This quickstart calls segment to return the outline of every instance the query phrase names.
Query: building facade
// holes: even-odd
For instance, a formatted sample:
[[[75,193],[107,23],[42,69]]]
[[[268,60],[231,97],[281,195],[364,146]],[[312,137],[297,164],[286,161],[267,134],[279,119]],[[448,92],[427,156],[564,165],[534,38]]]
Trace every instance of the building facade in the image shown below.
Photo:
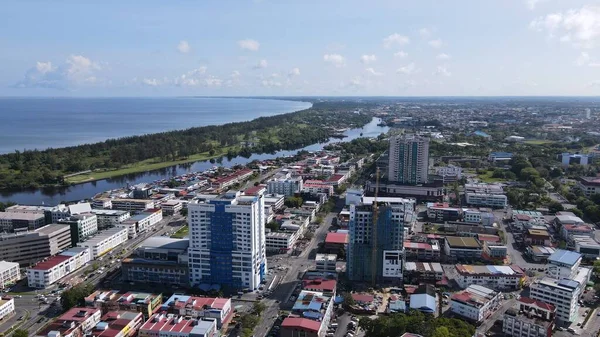
[[[53,224],[45,226],[34,231],[25,232],[16,234],[10,234],[0,235],[0,260],[10,261],[18,263],[23,267],[31,265],[43,259],[57,254],[64,249],[71,247],[71,242],[70,227],[66,225]]]
[[[504,290],[511,291],[518,290],[521,286],[524,280],[525,274],[521,268],[515,265],[505,266],[496,266],[492,265],[486,266],[467,265],[457,264],[455,268],[458,275],[459,275],[456,281],[461,288],[466,288],[470,285],[481,285],[491,289]]]
[[[267,182],[267,193],[272,194],[281,194],[285,196],[292,196],[296,193],[299,193],[303,188],[303,182],[301,178],[284,178],[282,179],[274,179]]]
[[[500,194],[494,194],[472,193],[466,193],[466,204],[474,206],[480,206],[496,208],[505,208],[507,205],[507,199],[506,195]]]
[[[510,308],[504,313],[502,326],[504,335],[516,337],[551,337],[553,333],[555,312],[556,310],[554,306],[541,301],[534,300],[526,297],[520,297],[517,303],[513,308]]]
[[[70,226],[71,232],[71,236],[72,246],[77,246],[78,243],[84,241],[91,236],[97,233],[98,229],[97,218],[96,214],[88,213],[86,214],[81,214],[73,215],[67,218],[61,219],[57,222],[60,224],[65,224]]]
[[[130,218],[131,213],[127,211],[114,210],[104,209],[93,209],[91,212],[96,215],[97,221],[98,229],[104,229],[113,227],[117,225]]]
[[[12,314],[15,311],[14,298],[10,297],[2,298],[0,296],[0,321]]]
[[[390,138],[388,156],[388,181],[412,185],[428,183],[429,154],[429,139],[427,138],[414,135],[409,135],[405,136],[395,136]]]
[[[450,309],[452,313],[463,317],[473,322],[481,322],[493,314],[500,304],[500,303],[503,298],[502,293],[493,290],[479,285],[470,285],[467,289],[459,293],[452,295],[450,302]]]
[[[65,251],[45,261],[41,262],[34,266],[27,269],[28,286],[32,288],[45,288],[57,282],[64,277],[74,272],[88,263],[91,259],[90,249],[77,247]]]
[[[0,212],[0,229],[2,232],[9,233],[22,231],[33,230],[42,227],[46,224],[46,219],[43,213],[36,212],[36,213],[5,212],[4,212]]]
[[[106,230],[99,233],[93,237],[85,241],[78,243],[78,247],[85,247],[90,249],[92,260],[102,256],[122,244],[128,240],[128,233],[127,229],[119,228],[112,228]]]
[[[556,309],[556,318],[558,321],[567,323],[576,321],[578,317],[578,312],[579,308],[578,301],[581,294],[581,286],[577,281],[566,279],[561,280],[549,278],[535,280],[530,286],[530,297],[535,300],[541,301],[553,305]]]
[[[10,286],[15,284],[21,277],[20,273],[19,264],[14,262],[0,261],[0,289],[4,289]]]
[[[266,256],[264,203],[263,195],[249,196],[243,196],[238,192],[225,195],[205,202],[188,203],[188,221],[190,229],[190,242],[189,253],[190,281],[193,286],[209,283],[217,283],[239,288],[257,289],[265,278],[267,265]]]

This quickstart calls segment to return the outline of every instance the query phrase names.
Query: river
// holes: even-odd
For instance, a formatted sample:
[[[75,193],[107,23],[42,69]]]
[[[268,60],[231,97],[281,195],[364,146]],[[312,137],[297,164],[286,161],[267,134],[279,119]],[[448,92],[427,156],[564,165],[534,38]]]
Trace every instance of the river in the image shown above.
[[[163,179],[167,179],[175,176],[190,172],[204,171],[216,165],[206,161],[201,161],[173,166],[162,169],[126,175],[113,178],[58,188],[46,188],[13,192],[0,192],[0,201],[10,201],[27,205],[55,205],[61,202],[88,199],[100,192],[119,188],[124,186]],[[373,120],[361,128],[346,130],[344,138],[333,138],[326,142],[313,144],[299,149],[280,151],[273,154],[254,154],[248,158],[239,156],[231,159],[223,158],[221,165],[225,167],[231,167],[239,164],[243,165],[255,160],[263,160],[294,155],[300,150],[315,151],[321,150],[326,145],[338,142],[345,142],[362,137],[375,137],[388,131],[389,127],[378,126],[379,118],[373,118]]]

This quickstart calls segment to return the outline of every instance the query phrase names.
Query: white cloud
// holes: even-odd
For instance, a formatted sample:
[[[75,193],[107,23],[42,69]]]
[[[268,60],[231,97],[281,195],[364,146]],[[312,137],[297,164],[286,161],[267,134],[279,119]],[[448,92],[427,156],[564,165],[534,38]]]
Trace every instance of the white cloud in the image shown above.
[[[399,51],[395,53],[394,52],[394,57],[401,58],[407,57],[408,55],[409,54],[403,51]]]
[[[451,56],[450,55],[443,53],[441,53],[436,56],[436,58],[439,60],[447,60],[451,58]]]
[[[142,81],[143,84],[146,85],[155,87],[161,85],[162,83],[159,79],[153,78],[144,78]]]
[[[260,46],[260,44],[258,41],[251,39],[244,39],[246,40],[242,40],[238,41],[238,46],[242,49],[252,51],[258,51]]]
[[[434,75],[450,77],[451,76],[451,72],[444,66],[438,66],[435,72],[434,71]]]
[[[264,87],[272,88],[277,87],[281,87],[283,84],[281,82],[274,80],[268,79],[270,80],[263,80],[261,81],[261,85]]]
[[[416,67],[414,63],[410,63],[406,65],[401,67],[396,71],[399,73],[403,73],[401,74],[409,75],[414,73],[417,71]]]
[[[365,64],[372,63],[370,62],[375,62],[377,60],[376,55],[372,54],[373,55],[365,55],[367,54],[360,56],[360,61]]]
[[[177,86],[208,86],[212,87],[216,86],[220,86],[223,82],[222,80],[216,77],[209,75],[208,77],[206,74],[207,70],[207,66],[202,66],[186,73],[181,75],[173,80],[172,83]]]
[[[294,68],[292,68],[288,74],[289,77],[297,76],[300,75],[300,69],[296,67]]]
[[[426,38],[430,36],[431,35],[431,31],[427,28],[421,28],[419,31],[419,35],[424,38]]]
[[[262,59],[252,68],[255,69],[263,69],[267,67],[268,65],[268,64],[267,60],[263,59]]]
[[[232,72],[230,76],[232,78],[237,78],[241,76],[240,72],[236,70],[232,71]]]
[[[98,63],[88,58],[81,55],[70,55],[63,64],[54,67],[51,62],[36,62],[36,65],[27,71],[24,78],[13,86],[20,88],[35,87],[61,89],[69,89],[78,86],[92,85],[104,82],[97,77],[97,72],[103,69]]]
[[[188,53],[191,49],[191,48],[188,42],[184,40],[180,41],[177,47],[177,50],[181,53]]]
[[[600,38],[600,6],[585,6],[579,9],[571,9],[564,12],[553,13],[545,16],[541,16],[537,18],[530,23],[530,28],[539,31],[545,31],[550,38],[560,35],[560,41],[565,42],[571,42],[575,47],[589,48],[593,47]]]
[[[377,72],[374,68],[370,67],[368,68],[366,68],[365,71],[370,74],[374,76],[381,76],[384,74],[380,72]]]
[[[590,62],[590,57],[588,53],[586,52],[581,52],[575,62],[576,65],[581,66],[585,65]]]
[[[383,44],[385,48],[389,48],[395,45],[400,46],[408,44],[411,40],[406,36],[396,33],[390,35],[383,39]]]
[[[526,0],[527,7],[531,10],[534,10],[537,5],[538,4],[546,1],[548,0]]]
[[[438,48],[442,47],[443,43],[441,39],[433,39],[435,40],[431,40],[427,43],[432,47],[434,48]]]
[[[207,68],[206,66],[202,66],[200,67],[189,72],[188,71],[188,76],[193,76],[205,74],[207,70]]]
[[[324,61],[331,64],[336,67],[340,68],[345,66],[345,59],[342,55],[338,54],[325,54],[323,57]]]

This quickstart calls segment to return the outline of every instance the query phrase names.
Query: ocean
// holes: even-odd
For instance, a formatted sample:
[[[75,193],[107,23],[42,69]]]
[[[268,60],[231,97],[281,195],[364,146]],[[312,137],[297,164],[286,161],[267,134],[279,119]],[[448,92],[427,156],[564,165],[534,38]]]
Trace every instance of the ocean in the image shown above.
[[[100,142],[107,139],[184,129],[197,126],[215,125],[250,120],[263,116],[269,116],[311,108],[311,103],[296,101],[266,99],[173,97],[175,98],[0,98],[0,114],[2,118],[0,125],[0,154],[24,150],[53,148]]]

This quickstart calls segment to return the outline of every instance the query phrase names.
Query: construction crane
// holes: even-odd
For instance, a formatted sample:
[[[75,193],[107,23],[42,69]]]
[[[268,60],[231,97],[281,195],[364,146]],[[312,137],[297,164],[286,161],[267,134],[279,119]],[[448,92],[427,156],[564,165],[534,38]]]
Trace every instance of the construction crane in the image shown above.
[[[379,167],[377,167],[376,172],[376,180],[374,197],[373,206],[373,216],[372,239],[371,272],[372,282],[372,286],[375,287],[377,280],[377,273],[378,251],[377,247],[378,243],[378,225],[378,208],[377,199],[379,188]]]

